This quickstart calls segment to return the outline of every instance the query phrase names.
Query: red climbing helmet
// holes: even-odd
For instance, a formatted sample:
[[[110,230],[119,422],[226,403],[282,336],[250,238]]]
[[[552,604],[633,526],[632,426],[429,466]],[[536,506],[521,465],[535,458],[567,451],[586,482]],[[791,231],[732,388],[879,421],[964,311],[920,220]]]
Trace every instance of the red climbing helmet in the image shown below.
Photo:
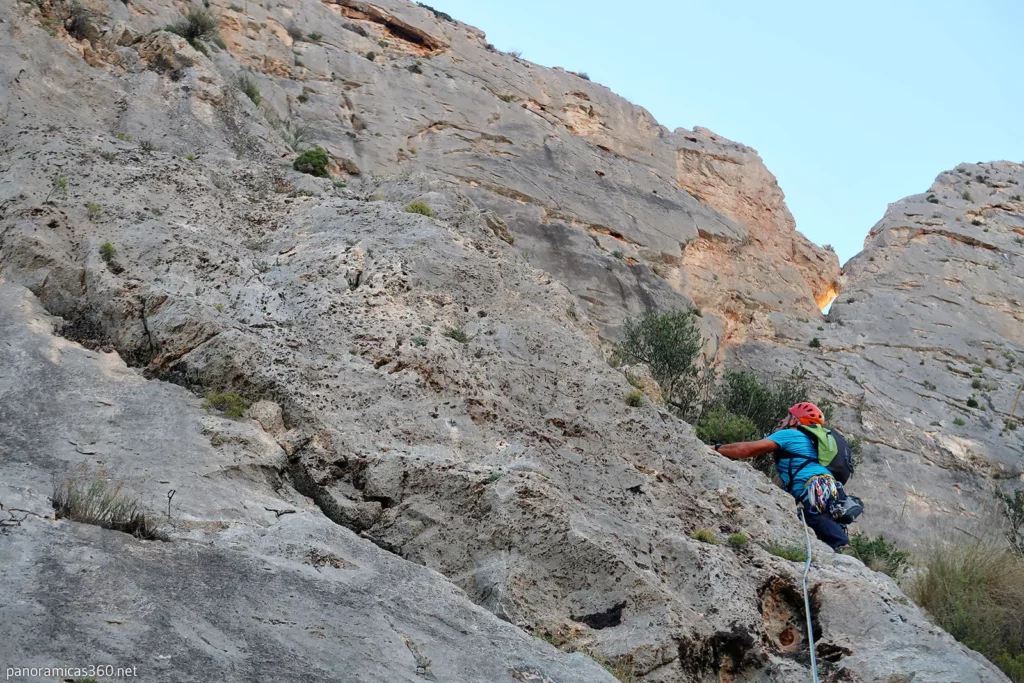
[[[802,425],[823,424],[824,420],[823,412],[814,404],[807,402],[803,402],[795,405],[789,409],[789,413],[798,419]]]

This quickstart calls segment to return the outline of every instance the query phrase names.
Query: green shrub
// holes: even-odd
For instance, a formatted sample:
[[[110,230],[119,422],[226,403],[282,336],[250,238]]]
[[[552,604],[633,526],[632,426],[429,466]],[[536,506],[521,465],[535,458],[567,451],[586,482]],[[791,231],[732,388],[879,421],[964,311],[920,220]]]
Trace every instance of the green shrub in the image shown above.
[[[969,408],[976,408],[980,407],[978,402],[974,397],[971,397],[967,399],[966,404]]]
[[[973,199],[972,198],[968,190],[964,190],[961,195],[963,199],[967,201],[971,201]]]
[[[221,393],[213,392],[208,394],[203,404],[204,408],[208,409],[212,408],[223,412],[226,416],[237,419],[242,417],[250,404],[246,399],[236,393]]]
[[[809,347],[812,348],[819,348],[821,347],[821,343],[819,339],[820,338],[814,337],[809,343]]]
[[[102,213],[102,208],[99,204],[89,201],[86,205],[88,216],[90,220],[94,220],[98,218]]]
[[[704,340],[697,323],[698,314],[692,309],[667,313],[651,313],[625,321],[616,352],[617,358],[630,364],[643,363],[647,365],[653,377],[662,390],[666,403],[682,417],[691,418],[699,416],[700,409],[709,396],[715,380],[715,373],[710,364],[703,361]]]
[[[909,587],[909,595],[925,609],[934,621],[962,643],[986,656],[1016,681],[1024,681],[1019,665],[1024,661],[1024,558],[1008,551],[977,541],[972,541],[934,547],[923,556],[923,568]]]
[[[116,250],[114,246],[111,242],[107,241],[102,244],[99,248],[99,252],[101,257],[104,262],[110,263],[116,255]]]
[[[799,562],[805,562],[806,558],[806,551],[804,545],[785,545],[773,543],[768,546],[768,552],[778,557],[792,561]]]
[[[727,412],[748,418],[756,427],[757,436],[771,433],[780,419],[785,416],[792,405],[809,400],[806,372],[795,370],[788,376],[762,381],[753,373],[726,372],[714,402],[723,406]],[[817,403],[825,414],[826,422],[830,421],[832,408],[825,400]]]
[[[731,413],[721,406],[717,406],[700,418],[695,427],[696,436],[706,443],[731,443],[754,440],[760,436],[756,425],[747,417]]]
[[[641,407],[644,403],[644,394],[640,391],[633,391],[628,394],[625,400],[626,405],[632,407]]]
[[[365,56],[368,60],[372,62],[375,61],[376,57],[376,53],[373,51],[368,51]]]
[[[212,40],[219,36],[218,18],[209,10],[199,5],[193,5],[182,19],[164,28],[165,30],[183,37],[197,50],[204,51],[200,41],[205,40]]]
[[[927,380],[923,381],[923,386],[927,389],[933,391],[937,390],[937,385],[930,381]]]
[[[850,536],[850,546],[860,560],[873,571],[882,572],[894,578],[899,578],[909,566],[910,552],[900,551],[894,543],[885,540],[884,535],[873,538],[861,533]]]
[[[713,545],[717,545],[717,541],[714,532],[709,529],[698,529],[689,535],[695,540]]]
[[[429,217],[434,217],[435,213],[431,207],[425,201],[417,200],[410,203],[404,207],[404,210],[409,213],[418,214]]]
[[[309,40],[313,42],[319,42],[323,37],[322,33],[316,32],[312,32],[308,34]]]
[[[51,501],[57,519],[67,519],[127,533],[141,539],[166,540],[166,536],[149,517],[137,499],[123,491],[123,483],[111,481],[104,470],[94,472],[85,467],[79,467],[70,475],[55,483]]]
[[[443,334],[446,336],[456,341],[464,344],[469,342],[469,336],[460,328],[451,327]]]
[[[939,199],[933,194],[932,195],[928,195],[927,200],[930,203],[937,204],[939,203]]]
[[[962,418],[958,417],[953,420],[954,425],[959,426],[964,426],[966,423]]]
[[[424,336],[417,335],[410,338],[411,343],[418,347],[424,347],[427,345],[428,341]]]
[[[293,168],[297,171],[318,177],[329,177],[328,165],[329,163],[329,158],[325,150],[318,146],[302,153],[293,163]]]
[[[237,86],[241,92],[247,96],[252,101],[254,105],[259,106],[262,101],[262,96],[261,91],[255,79],[248,73],[242,73],[237,80]]]
[[[749,539],[745,534],[741,533],[732,533],[728,538],[728,543],[732,546],[736,547],[740,547],[744,546],[748,543]]]

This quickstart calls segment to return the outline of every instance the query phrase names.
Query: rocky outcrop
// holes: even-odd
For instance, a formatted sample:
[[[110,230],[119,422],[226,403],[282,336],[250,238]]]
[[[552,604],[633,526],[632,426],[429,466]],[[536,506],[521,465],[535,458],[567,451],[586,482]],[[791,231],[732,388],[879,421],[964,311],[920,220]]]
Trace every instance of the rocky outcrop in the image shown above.
[[[858,473],[856,487],[871,507],[862,528],[911,544],[926,542],[954,527],[970,531],[992,513],[993,487],[1013,487],[1024,475],[1024,402],[1020,399],[1024,353],[1024,189],[1024,166],[1007,162],[962,165],[939,176],[928,192],[894,203],[866,238],[864,251],[845,266],[842,293],[825,319],[791,322],[777,343],[752,345],[737,351],[742,361],[765,372],[779,372],[802,364],[840,404],[840,425],[864,441],[864,463]],[[809,340],[819,337],[820,349],[808,349]]]
[[[836,262],[797,236],[774,181],[751,151],[702,130],[666,132],[647,114],[578,75],[542,68],[492,50],[479,32],[406,2],[281,2],[272,9],[216,5],[226,49],[154,31],[179,16],[170,2],[96,3],[96,15],[138,31],[114,60],[87,61],[58,27],[44,32],[51,5],[0,8],[0,138],[5,161],[0,186],[1,437],[20,455],[0,461],[0,502],[13,517],[2,527],[17,562],[3,566],[5,584],[33,599],[3,606],[5,622],[39,636],[0,644],[11,662],[103,651],[118,663],[144,658],[157,681],[238,677],[322,680],[609,681],[605,671],[650,682],[807,680],[806,635],[797,590],[800,567],[766,550],[803,541],[788,498],[753,469],[715,456],[678,420],[655,404],[625,405],[633,386],[605,361],[601,346],[627,312],[707,304],[709,327],[725,339],[741,323],[746,340],[787,328],[783,310],[813,315],[837,276]],[[893,673],[937,681],[1002,681],[995,668],[929,624],[888,579],[816,543],[815,604],[819,651],[833,680],[887,680]],[[49,517],[49,482],[81,463],[105,467],[165,517],[170,542],[146,541]],[[312,178],[290,167],[304,127],[330,153],[337,178]],[[240,423],[207,412],[189,392],[236,392],[256,403]],[[261,107],[234,87],[244,67],[261,87]],[[82,596],[99,594],[109,613],[100,624]],[[743,532],[748,544],[710,544],[691,535],[720,538]],[[433,217],[402,210],[415,200],[430,205]],[[60,617],[77,630],[74,640],[52,625]],[[523,630],[578,654],[558,653]]]

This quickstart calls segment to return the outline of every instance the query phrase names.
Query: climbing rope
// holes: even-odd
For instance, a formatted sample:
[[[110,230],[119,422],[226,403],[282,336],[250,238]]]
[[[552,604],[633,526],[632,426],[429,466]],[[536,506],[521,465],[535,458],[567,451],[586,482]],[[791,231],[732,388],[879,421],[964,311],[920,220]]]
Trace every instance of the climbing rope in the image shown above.
[[[808,584],[808,577],[811,561],[811,546],[809,530],[804,513],[803,506],[798,503],[798,513],[803,525],[805,534],[806,550],[805,564],[803,574],[803,593],[807,625],[807,634],[809,646],[813,683],[819,683],[814,640]]]

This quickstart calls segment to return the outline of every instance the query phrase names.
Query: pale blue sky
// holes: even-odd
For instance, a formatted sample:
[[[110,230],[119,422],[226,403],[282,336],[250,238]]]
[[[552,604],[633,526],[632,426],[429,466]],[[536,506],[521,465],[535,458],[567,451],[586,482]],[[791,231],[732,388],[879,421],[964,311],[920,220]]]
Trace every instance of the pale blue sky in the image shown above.
[[[856,2],[733,0],[427,0],[432,6],[485,31],[499,50],[521,50],[524,58],[540,64],[587,72],[591,78],[648,110],[667,128],[702,126],[757,149],[780,183],[799,229],[819,244],[834,244],[843,262],[860,250],[867,231],[880,219],[888,203],[925,190],[939,173],[963,162],[1024,159],[1024,0],[860,0]]]

